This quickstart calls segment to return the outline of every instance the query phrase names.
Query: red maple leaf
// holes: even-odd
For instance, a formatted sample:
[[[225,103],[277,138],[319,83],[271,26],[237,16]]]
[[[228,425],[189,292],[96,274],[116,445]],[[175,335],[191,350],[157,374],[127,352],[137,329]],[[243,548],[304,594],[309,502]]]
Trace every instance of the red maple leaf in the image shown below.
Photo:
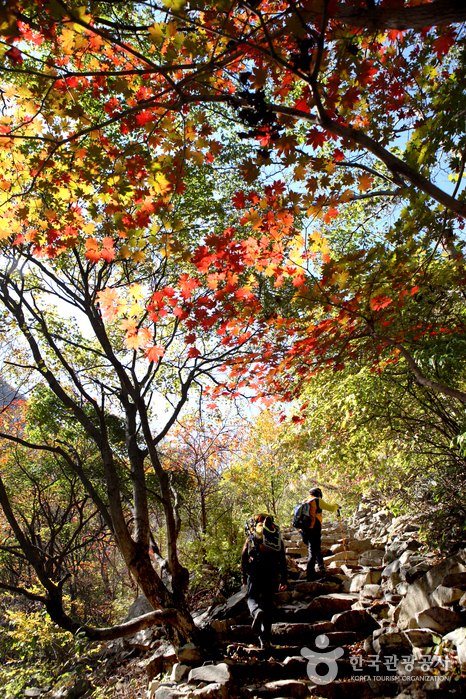
[[[387,307],[392,303],[392,299],[383,295],[371,299],[370,304],[373,309],[377,311],[383,309]]]
[[[241,209],[245,208],[246,204],[245,196],[243,191],[237,191],[232,198],[232,202],[236,209]]]
[[[5,54],[10,60],[14,65],[22,65],[24,61],[21,51],[16,47],[11,47]]]
[[[194,289],[199,286],[199,282],[195,279],[191,279],[187,273],[181,276],[179,282],[179,286],[181,290],[181,294],[184,299],[188,299],[191,295]]]
[[[455,43],[456,35],[455,30],[449,30],[448,32],[440,35],[433,43],[433,47],[436,52],[438,58],[440,59],[442,55],[447,54],[451,46]]]
[[[308,137],[306,143],[307,145],[311,145],[314,149],[321,147],[326,142],[327,138],[326,134],[322,131],[318,131],[315,127],[308,132]]]

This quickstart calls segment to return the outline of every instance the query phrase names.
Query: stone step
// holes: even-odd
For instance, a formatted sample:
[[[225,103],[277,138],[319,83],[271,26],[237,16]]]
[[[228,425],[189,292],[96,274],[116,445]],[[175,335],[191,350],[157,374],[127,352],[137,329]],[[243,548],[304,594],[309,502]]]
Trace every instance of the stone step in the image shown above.
[[[298,656],[288,656],[282,663],[273,659],[263,660],[252,658],[247,661],[242,662],[232,661],[230,668],[231,674],[234,682],[243,688],[245,684],[255,681],[268,682],[283,679],[298,679],[309,680],[307,669],[308,660],[300,655]],[[336,661],[338,668],[338,678],[350,677],[352,672],[352,667],[348,659],[341,659]]]
[[[331,622],[327,622],[323,624],[289,623],[280,623],[272,625],[271,644],[280,646],[295,645],[307,645],[313,647],[317,636],[325,634],[329,640],[330,646],[335,647],[343,645],[350,645],[360,640],[363,640],[367,634],[366,629],[356,630],[349,630],[335,631]],[[244,643],[257,643],[257,635],[251,633],[251,625],[234,625],[229,628],[227,632],[226,637],[230,642],[234,640]]]
[[[376,696],[382,699],[398,695],[400,691],[400,685],[395,681],[386,681],[371,679],[360,681],[353,679],[341,679],[339,672],[337,680],[324,685],[312,687],[310,696],[316,696],[328,699],[371,699]]]

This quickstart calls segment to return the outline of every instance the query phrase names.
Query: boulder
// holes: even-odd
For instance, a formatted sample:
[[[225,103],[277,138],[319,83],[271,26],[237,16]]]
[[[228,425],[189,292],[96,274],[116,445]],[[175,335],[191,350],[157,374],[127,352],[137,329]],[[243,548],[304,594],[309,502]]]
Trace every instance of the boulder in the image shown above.
[[[405,599],[400,604],[398,619],[398,626],[402,629],[412,628],[413,620],[417,626],[416,615],[432,605],[430,597],[433,592],[442,582],[446,575],[466,572],[466,550],[461,550],[456,554],[446,559],[432,567],[409,586]]]
[[[451,641],[456,647],[459,661],[461,665],[466,667],[466,626],[463,626],[454,630],[443,637],[443,641]]]
[[[463,590],[453,587],[449,587],[441,585],[434,590],[431,596],[431,601],[435,604],[441,606],[450,606],[454,604],[462,598],[464,594]]]
[[[173,665],[177,662],[177,656],[173,646],[167,642],[163,642],[156,650],[149,659],[145,667],[149,681],[153,680],[155,676],[162,672],[166,672],[172,669]]]
[[[447,587],[452,587],[460,589],[466,591],[466,572],[461,573],[454,573],[446,575],[442,581],[440,585]]]
[[[124,618],[122,623],[128,622],[134,619],[154,611],[154,609],[147,599],[144,595],[139,595],[136,599],[131,605],[129,609],[126,617]]]
[[[416,614],[416,620],[419,627],[432,629],[432,630],[442,634],[446,634],[463,625],[463,620],[460,615],[448,609],[441,607],[429,607]]]
[[[358,599],[357,595],[354,595],[346,593],[334,593],[336,594],[323,595],[316,598],[310,603],[307,609],[310,614],[314,614],[318,618],[323,619],[332,617],[335,614],[350,609],[353,603]]]
[[[153,696],[153,699],[176,699],[185,696],[182,692],[178,691],[176,688],[166,685],[160,685]]]
[[[201,661],[203,656],[200,650],[196,645],[192,643],[188,643],[181,647],[178,652],[177,656],[180,663],[184,663],[193,664]]]
[[[236,617],[247,612],[246,598],[247,590],[244,585],[241,590],[229,598],[225,604],[217,606],[213,611],[211,615],[212,619],[224,619]]]
[[[378,623],[367,611],[352,609],[333,616],[331,621],[334,626],[335,631],[360,631],[368,634],[381,627]]]
[[[348,588],[350,592],[360,592],[361,590],[367,582],[367,577],[368,577],[367,573],[360,573],[352,577],[344,586]]]
[[[393,573],[398,572],[401,566],[399,559],[395,559],[397,560],[394,560],[390,563],[383,569],[381,573],[381,577],[382,579],[387,578],[389,578]]]
[[[204,687],[200,687],[189,693],[188,696],[191,699],[230,699],[230,694],[226,684],[210,683]],[[186,693],[182,696],[186,698]]]
[[[380,585],[376,585],[368,584],[363,587],[361,591],[361,597],[363,598],[376,599],[380,599],[382,596],[382,589]]]
[[[384,656],[396,654],[402,655],[408,653],[411,649],[411,645],[408,639],[397,627],[391,627],[387,628],[382,628],[374,631],[372,639],[372,645],[376,653]]]
[[[178,683],[181,682],[185,675],[189,672],[190,668],[189,666],[178,662],[174,664],[171,674],[170,681]]]
[[[284,679],[266,683],[263,687],[255,691],[253,695],[260,697],[286,697],[292,699],[301,699],[308,696],[308,687],[305,682],[291,679]]]
[[[404,571],[404,578],[408,584],[412,583],[418,578],[422,575],[430,570],[432,566],[429,562],[423,562],[411,567]]]
[[[189,672],[188,679],[188,683],[205,682],[209,683],[226,684],[231,680],[231,674],[229,666],[225,663],[220,663],[216,665],[206,665],[194,668]]]
[[[434,645],[434,634],[432,630],[428,629],[420,629],[409,629],[403,632],[410,642],[413,647],[418,648],[425,648],[430,647]]]
[[[359,564],[365,566],[370,566],[377,567],[381,565],[383,561],[383,552],[379,550],[372,549],[367,551],[360,555],[359,560]]]

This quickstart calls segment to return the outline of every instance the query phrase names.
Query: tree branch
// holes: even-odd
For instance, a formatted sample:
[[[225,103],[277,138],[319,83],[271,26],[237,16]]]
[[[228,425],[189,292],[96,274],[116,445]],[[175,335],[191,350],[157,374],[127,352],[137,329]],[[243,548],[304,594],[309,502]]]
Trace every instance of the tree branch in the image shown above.
[[[398,342],[388,337],[375,332],[373,328],[369,328],[370,335],[374,338],[396,348],[407,362],[416,379],[419,384],[435,391],[454,398],[466,403],[466,393],[449,387],[426,378],[410,353]]]

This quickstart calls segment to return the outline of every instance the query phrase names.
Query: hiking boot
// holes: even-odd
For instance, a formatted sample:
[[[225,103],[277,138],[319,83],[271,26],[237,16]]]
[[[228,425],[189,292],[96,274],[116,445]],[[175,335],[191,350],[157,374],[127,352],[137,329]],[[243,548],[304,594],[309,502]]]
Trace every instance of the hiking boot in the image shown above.
[[[322,565],[317,567],[317,574],[321,576],[325,575],[326,571],[325,566]]]
[[[315,571],[313,571],[306,574],[306,578],[307,582],[311,582],[316,580],[317,576],[317,575]]]
[[[270,641],[264,639],[260,639],[260,648],[263,650],[268,650],[272,648],[273,647]]]
[[[252,633],[256,634],[260,634],[264,617],[264,612],[260,609],[258,609],[255,615],[252,623],[251,628]]]

